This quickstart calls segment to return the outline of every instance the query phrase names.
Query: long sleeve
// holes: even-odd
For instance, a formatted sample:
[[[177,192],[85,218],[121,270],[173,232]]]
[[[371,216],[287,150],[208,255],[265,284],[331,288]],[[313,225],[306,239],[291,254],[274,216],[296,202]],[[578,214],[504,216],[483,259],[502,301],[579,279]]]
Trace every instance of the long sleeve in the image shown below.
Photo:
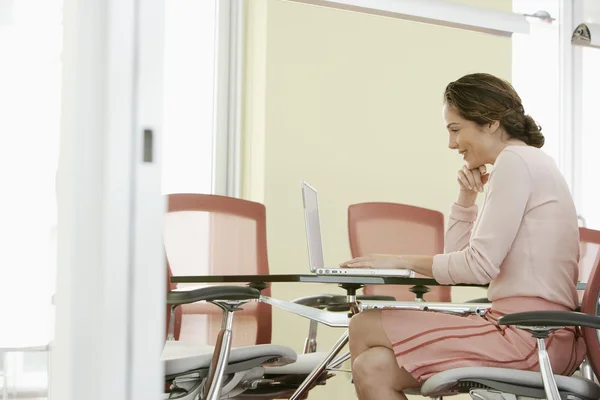
[[[433,264],[433,274],[435,279],[442,284],[468,283],[487,284],[497,277],[500,271],[500,266],[511,248],[522,222],[527,204],[532,190],[532,179],[527,165],[520,155],[511,151],[504,151],[498,158],[490,179],[489,190],[478,225],[472,235],[468,244],[464,249],[435,256]],[[464,239],[464,235],[454,241],[458,244]]]
[[[463,207],[456,204],[452,204],[449,216],[449,224],[445,234],[444,247],[444,253],[448,253],[462,250],[466,248],[470,240],[472,230],[478,214],[478,208],[476,204],[469,207]]]

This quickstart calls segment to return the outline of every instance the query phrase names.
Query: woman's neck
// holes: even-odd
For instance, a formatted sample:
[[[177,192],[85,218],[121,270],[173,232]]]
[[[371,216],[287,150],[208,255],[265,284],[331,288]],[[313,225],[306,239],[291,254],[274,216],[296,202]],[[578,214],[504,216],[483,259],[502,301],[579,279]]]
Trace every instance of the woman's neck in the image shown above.
[[[517,139],[509,139],[501,142],[496,146],[494,148],[491,155],[489,164],[495,164],[497,158],[507,147],[514,146],[527,146],[527,144],[521,140]]]

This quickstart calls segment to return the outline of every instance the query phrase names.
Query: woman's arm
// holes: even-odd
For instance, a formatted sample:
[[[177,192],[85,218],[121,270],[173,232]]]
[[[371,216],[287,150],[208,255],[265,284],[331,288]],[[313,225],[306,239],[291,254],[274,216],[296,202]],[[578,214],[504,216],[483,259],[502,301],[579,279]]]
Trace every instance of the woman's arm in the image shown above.
[[[429,277],[433,277],[432,266],[433,268],[433,256],[404,255],[399,257],[401,266],[399,267],[409,269],[419,274]]]
[[[467,283],[487,284],[497,277],[500,271],[500,266],[508,253],[513,243],[523,219],[528,201],[531,193],[532,181],[528,167],[520,155],[512,151],[506,150],[498,159],[496,168],[490,180],[490,185],[485,207],[482,212],[477,230],[472,236],[466,247],[462,250],[434,256],[432,270],[433,276],[438,282],[446,284]]]
[[[464,249],[434,256],[396,255],[373,255],[357,258],[341,264],[341,267],[352,268],[384,268],[409,269],[426,276],[431,276],[443,284],[471,283],[484,284],[490,283],[499,274],[500,268],[513,243],[523,219],[531,191],[532,181],[528,167],[520,155],[507,150],[499,159],[493,177],[490,181],[489,191],[477,230],[467,242]],[[454,209],[455,215],[460,220],[462,209]]]
[[[475,204],[478,192],[471,190],[466,190],[461,188],[456,203],[452,206],[449,218],[449,226],[445,233],[444,248],[444,252],[450,252],[462,250],[468,245],[473,227],[475,221],[477,217],[477,207]],[[419,274],[429,277],[433,277],[433,256],[407,255],[375,254],[356,258],[339,265],[343,268],[360,268],[409,269]]]
[[[472,232],[478,213],[478,208],[476,204],[472,204],[468,206],[463,206],[457,202],[451,206],[450,213],[448,219],[448,226],[445,233],[444,240],[444,253],[448,253],[462,250],[467,247],[471,238]]]
[[[470,240],[473,227],[478,215],[478,208],[475,203],[477,199],[478,192],[464,187],[460,185],[459,195],[457,201],[451,207],[448,222],[448,226],[445,233],[444,244],[444,253],[459,251],[466,248]],[[459,183],[460,181],[460,174],[465,175],[465,171],[461,170],[459,173]],[[487,183],[487,174],[484,179]]]

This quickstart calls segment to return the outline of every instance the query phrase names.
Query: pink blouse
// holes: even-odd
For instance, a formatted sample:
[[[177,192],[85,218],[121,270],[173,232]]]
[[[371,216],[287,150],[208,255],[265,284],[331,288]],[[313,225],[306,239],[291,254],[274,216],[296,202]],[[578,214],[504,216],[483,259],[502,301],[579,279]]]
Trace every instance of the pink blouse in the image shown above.
[[[465,208],[454,204],[449,215],[449,224],[445,238],[445,254],[435,255],[433,262],[433,276],[440,284],[466,283],[489,284],[488,297],[491,301],[518,296],[537,297],[575,309],[578,304],[576,285],[578,277],[579,237],[577,214],[568,186],[552,158],[541,150],[530,146],[508,146],[498,157],[488,183],[487,194],[478,220],[478,205]]]

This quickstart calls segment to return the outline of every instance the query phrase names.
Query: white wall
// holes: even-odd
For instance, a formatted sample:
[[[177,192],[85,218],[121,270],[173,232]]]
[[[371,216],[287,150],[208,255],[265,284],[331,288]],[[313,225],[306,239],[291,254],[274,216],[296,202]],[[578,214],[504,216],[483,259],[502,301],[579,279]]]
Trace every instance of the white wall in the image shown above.
[[[209,55],[215,55],[216,0],[181,0],[165,2],[165,85],[163,105],[165,122],[164,126],[162,187],[163,193],[212,193],[212,182],[214,115],[214,101],[215,59]]]

